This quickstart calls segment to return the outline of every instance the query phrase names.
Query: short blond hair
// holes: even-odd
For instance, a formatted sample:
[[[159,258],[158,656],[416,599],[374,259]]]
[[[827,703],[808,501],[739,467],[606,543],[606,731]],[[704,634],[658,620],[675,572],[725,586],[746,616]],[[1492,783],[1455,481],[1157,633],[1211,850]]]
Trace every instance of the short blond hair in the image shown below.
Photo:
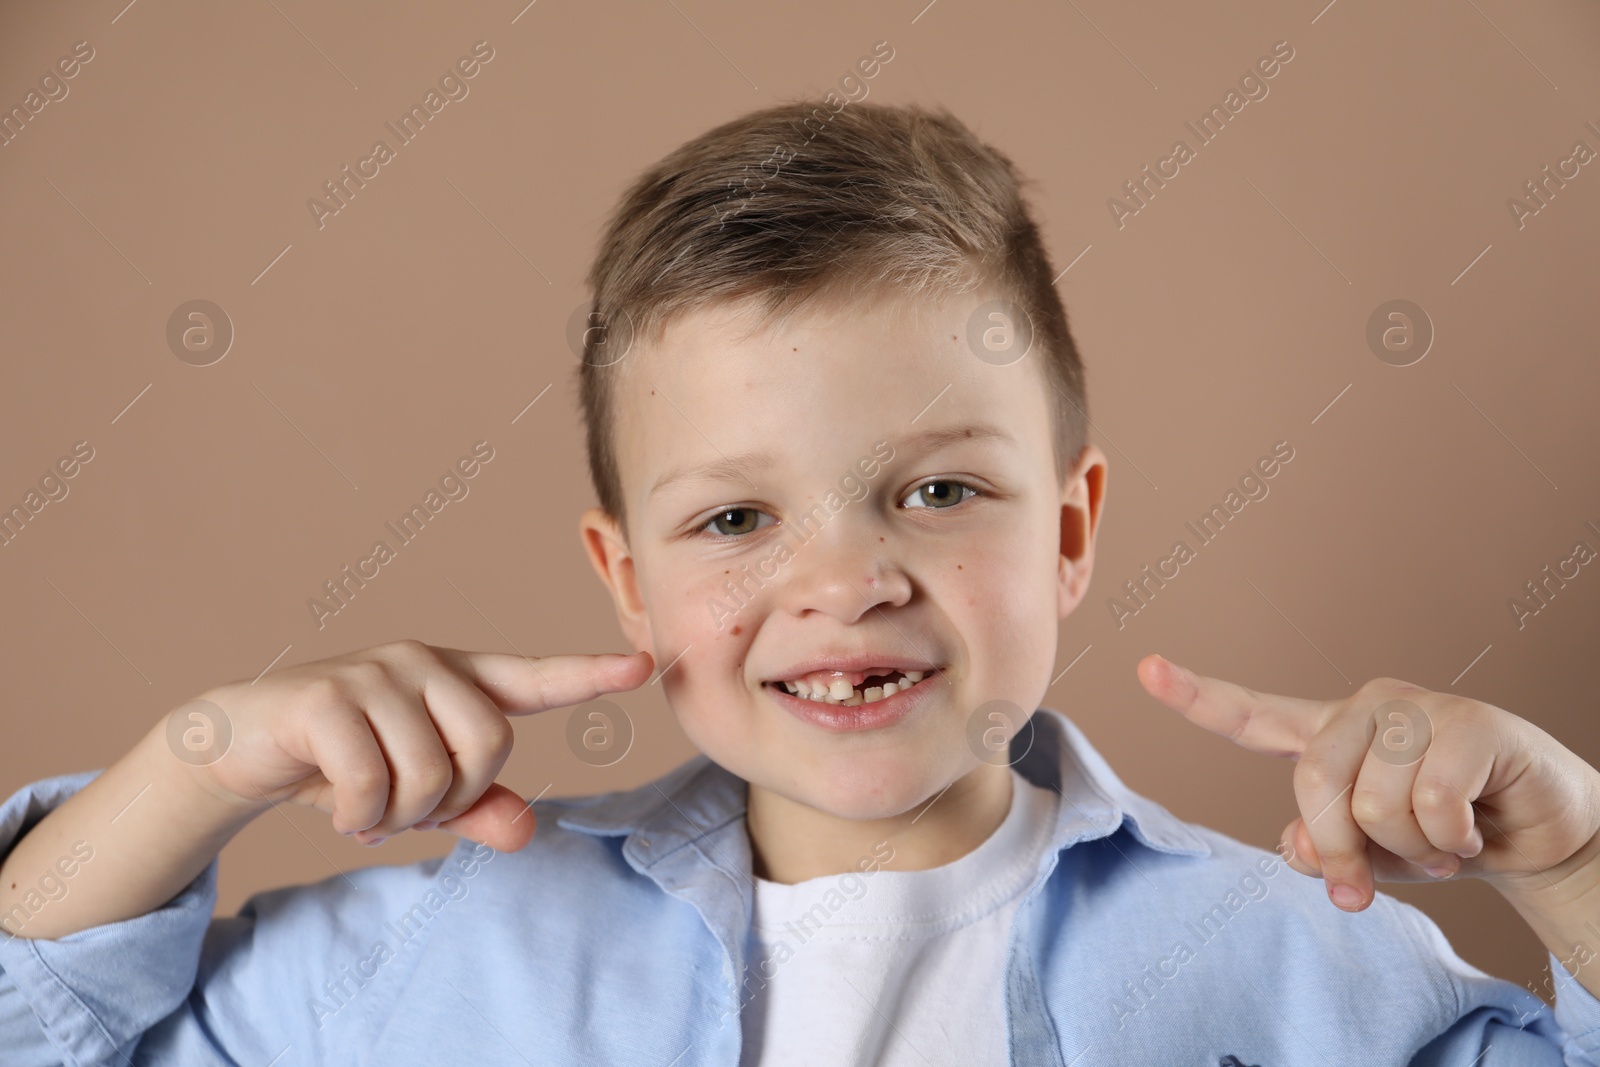
[[[857,101],[835,111],[819,100],[799,100],[748,113],[684,143],[641,174],[622,196],[608,223],[587,279],[592,299],[587,329],[578,374],[591,477],[602,509],[625,530],[628,523],[613,432],[617,387],[628,361],[602,358],[595,349],[625,328],[633,343],[658,342],[672,319],[695,308],[754,298],[764,324],[807,304],[865,299],[889,291],[934,297],[992,285],[1027,314],[1050,403],[1057,477],[1062,476],[1084,447],[1088,417],[1084,372],[1037,225],[1021,192],[1025,180],[1008,157],[980,140],[946,109]]]

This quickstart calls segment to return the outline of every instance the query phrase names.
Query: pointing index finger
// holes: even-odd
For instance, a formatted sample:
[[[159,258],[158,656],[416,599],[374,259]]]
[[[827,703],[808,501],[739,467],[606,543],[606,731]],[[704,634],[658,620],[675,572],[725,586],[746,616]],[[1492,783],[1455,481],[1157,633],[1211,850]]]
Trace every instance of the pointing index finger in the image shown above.
[[[649,678],[654,662],[648,652],[631,653],[583,654],[530,657],[505,653],[437,649],[440,654],[489,697],[505,714],[522,715],[581,704],[603,694],[636,688]]]
[[[1221,679],[1197,675],[1154,653],[1140,660],[1136,669],[1142,685],[1150,694],[1191,721],[1255,752],[1297,758],[1332,714],[1332,702],[1261,693]]]

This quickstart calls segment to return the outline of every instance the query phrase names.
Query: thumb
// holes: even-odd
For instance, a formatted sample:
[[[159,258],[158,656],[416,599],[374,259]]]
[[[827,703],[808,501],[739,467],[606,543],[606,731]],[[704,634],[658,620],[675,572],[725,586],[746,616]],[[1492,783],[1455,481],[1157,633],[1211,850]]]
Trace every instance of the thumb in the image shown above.
[[[517,793],[498,783],[491,783],[483,795],[470,807],[455,818],[439,823],[436,828],[488,846],[500,852],[516,852],[527,846],[534,836],[536,817],[530,805]]]

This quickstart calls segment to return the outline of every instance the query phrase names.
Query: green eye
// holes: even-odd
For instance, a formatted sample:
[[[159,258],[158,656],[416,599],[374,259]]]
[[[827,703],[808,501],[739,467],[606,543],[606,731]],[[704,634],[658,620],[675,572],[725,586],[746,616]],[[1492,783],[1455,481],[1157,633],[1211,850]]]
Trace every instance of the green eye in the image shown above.
[[[975,497],[978,492],[964,483],[946,479],[927,483],[912,491],[907,500],[907,506],[940,509],[952,507],[968,499],[963,493],[970,493]]]
[[[723,511],[706,522],[702,530],[711,527],[722,536],[735,537],[752,532],[759,527],[758,518],[763,514],[754,508],[733,508]]]

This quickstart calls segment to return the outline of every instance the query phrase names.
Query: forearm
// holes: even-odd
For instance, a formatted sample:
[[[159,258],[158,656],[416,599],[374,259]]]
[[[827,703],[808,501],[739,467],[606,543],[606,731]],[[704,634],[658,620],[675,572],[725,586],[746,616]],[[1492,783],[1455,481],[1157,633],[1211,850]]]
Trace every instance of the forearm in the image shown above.
[[[56,939],[84,929],[146,914],[171,899],[205,869],[231,837],[264,808],[228,802],[200,787],[189,768],[167,750],[164,721],[150,730],[128,753],[51,812],[16,843],[0,867],[0,931],[25,939]]]
[[[1497,886],[1548,950],[1565,965],[1569,974],[1590,993],[1600,998],[1600,834],[1565,863],[1546,871],[1523,876],[1517,884]]]

